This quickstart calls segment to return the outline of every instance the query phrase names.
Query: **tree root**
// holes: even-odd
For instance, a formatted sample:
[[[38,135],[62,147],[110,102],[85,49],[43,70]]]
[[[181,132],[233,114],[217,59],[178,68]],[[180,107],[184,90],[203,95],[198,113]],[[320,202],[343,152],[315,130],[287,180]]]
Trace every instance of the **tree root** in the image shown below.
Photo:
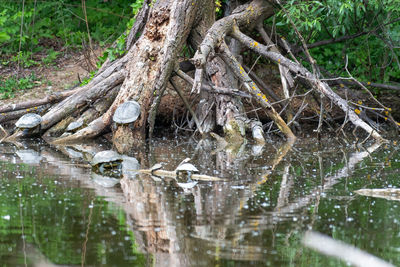
[[[229,50],[226,45],[222,44],[220,48],[222,53],[221,56],[225,63],[230,67],[237,77],[243,84],[249,92],[265,110],[267,114],[275,123],[283,134],[290,140],[295,139],[295,136],[291,130],[269,102],[266,96],[260,90],[257,85],[253,82],[233,55],[231,55]]]
[[[347,115],[348,113],[348,118],[354,125],[363,129],[374,138],[379,141],[384,141],[384,138],[369,125],[360,118],[349,106],[346,101],[336,94],[328,85],[317,78],[317,77],[302,66],[288,59],[277,53],[272,52],[268,51],[268,47],[258,43],[251,38],[244,34],[236,27],[231,34],[231,35],[238,40],[243,44],[249,48],[271,60],[272,60],[282,65],[298,75],[299,75],[308,80],[312,87],[326,96],[334,103],[340,107]]]

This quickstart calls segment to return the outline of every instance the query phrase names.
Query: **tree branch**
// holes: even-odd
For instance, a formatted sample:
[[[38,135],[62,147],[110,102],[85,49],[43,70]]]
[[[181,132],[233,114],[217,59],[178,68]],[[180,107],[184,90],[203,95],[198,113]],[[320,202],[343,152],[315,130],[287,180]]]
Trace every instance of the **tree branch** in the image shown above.
[[[248,75],[240,64],[232,54],[226,44],[222,43],[220,47],[221,53],[221,57],[226,64],[230,67],[232,71],[238,78],[243,84],[249,92],[256,100],[265,110],[267,114],[275,123],[283,134],[290,140],[295,140],[295,136],[291,130],[269,102],[266,96],[261,91]]]
[[[367,133],[372,135],[376,140],[381,141],[385,141],[383,137],[357,115],[349,106],[347,102],[334,92],[332,90],[328,85],[320,80],[313,74],[304,67],[286,58],[279,54],[269,51],[267,46],[260,44],[244,34],[236,27],[231,35],[252,50],[286,67],[291,71],[303,77],[308,80],[312,87],[327,96],[331,101],[337,105],[347,114],[349,119],[354,125],[364,129]]]
[[[230,31],[232,31],[233,25],[237,23],[240,26],[253,26],[255,22],[267,16],[273,15],[273,10],[267,1],[261,0],[253,0],[251,3],[240,6],[234,10],[233,14],[216,21],[208,31],[202,42],[199,46],[194,56],[191,60],[196,67],[195,82],[193,85],[192,92],[199,92],[202,80],[203,70],[210,54],[215,47],[219,44]]]

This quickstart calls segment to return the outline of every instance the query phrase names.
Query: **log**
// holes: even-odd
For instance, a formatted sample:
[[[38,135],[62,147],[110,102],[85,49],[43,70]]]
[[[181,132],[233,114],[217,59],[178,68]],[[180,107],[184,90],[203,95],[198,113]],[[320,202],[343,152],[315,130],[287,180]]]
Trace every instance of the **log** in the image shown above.
[[[176,171],[159,170],[155,170],[153,171],[150,169],[141,169],[139,170],[130,170],[132,171],[136,171],[142,173],[147,174],[164,177],[168,177],[176,179],[177,175]],[[221,178],[207,175],[199,174],[192,174],[191,177],[191,179],[195,180],[204,181],[225,181]]]
[[[34,110],[38,108],[40,106],[48,104],[53,104],[61,101],[67,97],[81,90],[81,88],[77,88],[75,89],[63,92],[59,92],[53,93],[47,96],[43,99],[37,99],[23,102],[14,104],[10,104],[0,107],[0,113],[6,113],[19,110],[26,109]]]

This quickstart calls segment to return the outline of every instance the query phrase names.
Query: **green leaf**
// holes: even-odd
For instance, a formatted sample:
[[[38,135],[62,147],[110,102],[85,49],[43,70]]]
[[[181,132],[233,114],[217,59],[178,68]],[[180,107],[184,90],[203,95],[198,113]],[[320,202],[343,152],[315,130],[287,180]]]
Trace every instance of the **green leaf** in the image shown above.
[[[4,32],[0,32],[0,42],[4,42],[10,40],[11,37],[6,33]]]

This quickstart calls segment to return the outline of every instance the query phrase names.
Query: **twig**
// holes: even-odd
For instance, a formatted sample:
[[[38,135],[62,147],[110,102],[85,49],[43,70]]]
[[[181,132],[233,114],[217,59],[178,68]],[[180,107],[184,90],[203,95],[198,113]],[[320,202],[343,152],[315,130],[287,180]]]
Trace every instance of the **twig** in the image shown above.
[[[323,99],[324,96],[321,93],[320,98],[321,96],[320,109],[320,114],[319,119],[318,126],[316,130],[316,131],[319,137],[320,134],[322,125],[323,117],[324,110]]]
[[[247,74],[243,68],[237,60],[231,53],[225,42],[222,42],[219,48],[220,52],[222,52],[221,57],[223,61],[227,64],[235,75],[243,84],[248,91],[257,101],[264,109],[269,117],[273,120],[283,134],[290,140],[295,140],[295,136],[291,130],[285,122],[270,103],[266,96],[261,91],[256,84]],[[233,31],[239,31],[239,30],[236,24]]]
[[[300,114],[308,105],[308,103],[304,104],[305,100],[304,98],[303,101],[303,102],[299,109],[292,119],[292,120],[288,122],[288,126],[289,125],[295,122],[297,117],[299,116],[297,115],[301,115]]]
[[[201,135],[205,134],[204,133],[202,129],[201,125],[195,113],[189,104],[187,100],[183,94],[183,93],[178,87],[173,80],[174,79],[170,79],[170,82],[172,86],[178,94],[184,103],[186,107],[192,116]]]
[[[4,139],[5,140],[9,135],[9,133],[4,129],[2,125],[0,125],[0,130],[2,130],[3,131],[5,135],[0,141],[0,143],[2,143]]]
[[[252,96],[251,95],[233,88],[228,88],[211,85],[211,86],[204,84],[203,83],[201,89],[212,93],[220,94],[233,95],[242,97],[247,98],[252,98]],[[177,76],[178,76],[187,82],[192,85],[194,84],[194,80],[191,77],[181,70],[177,70],[176,72]]]

